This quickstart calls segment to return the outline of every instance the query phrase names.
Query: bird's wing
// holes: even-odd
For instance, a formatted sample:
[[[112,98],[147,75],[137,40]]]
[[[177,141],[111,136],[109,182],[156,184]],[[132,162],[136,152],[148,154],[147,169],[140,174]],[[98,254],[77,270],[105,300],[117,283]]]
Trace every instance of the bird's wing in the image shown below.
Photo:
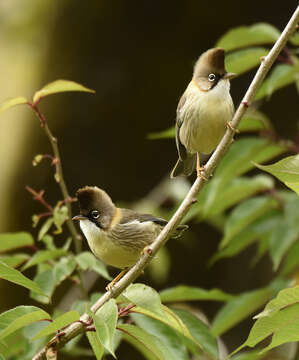
[[[184,145],[181,143],[180,138],[180,129],[183,123],[183,118],[180,113],[180,109],[182,108],[186,101],[186,97],[187,96],[183,95],[180,100],[177,108],[176,125],[176,144],[178,152],[179,157],[182,161],[183,160],[187,158],[187,151]]]
[[[163,227],[167,225],[168,221],[162,218],[159,218],[154,216],[150,214],[144,214],[138,213],[132,210],[126,209],[122,209],[122,218],[120,222],[120,224],[125,224],[133,222],[133,221],[141,223],[148,222],[152,222]],[[188,228],[188,225],[182,224],[177,226],[177,230],[184,230]]]
[[[122,209],[122,217],[120,223],[121,224],[129,223],[135,221],[137,221],[141,223],[149,221],[153,222],[159,225],[164,226],[167,224],[167,221],[161,218],[156,217],[150,214],[144,214],[138,213],[132,210],[126,209]]]

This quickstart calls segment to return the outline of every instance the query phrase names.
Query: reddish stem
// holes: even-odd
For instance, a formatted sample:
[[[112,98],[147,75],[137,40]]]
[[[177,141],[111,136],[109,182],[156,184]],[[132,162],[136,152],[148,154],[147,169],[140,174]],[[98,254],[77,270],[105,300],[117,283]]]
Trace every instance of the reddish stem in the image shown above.
[[[119,309],[118,313],[118,317],[124,316],[128,315],[128,314],[132,308],[133,308],[137,305],[133,304],[129,304],[127,307]]]
[[[42,204],[48,209],[51,214],[53,214],[54,209],[53,208],[43,197],[45,190],[41,190],[39,193],[34,190],[34,189],[29,186],[26,186],[25,189],[33,195],[33,199],[40,202]]]

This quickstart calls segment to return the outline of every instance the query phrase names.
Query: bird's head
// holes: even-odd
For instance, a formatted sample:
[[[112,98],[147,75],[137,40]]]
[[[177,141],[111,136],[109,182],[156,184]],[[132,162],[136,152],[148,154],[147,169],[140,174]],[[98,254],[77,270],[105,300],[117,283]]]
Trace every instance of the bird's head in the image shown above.
[[[86,186],[78,190],[76,195],[78,199],[80,207],[80,215],[73,217],[73,220],[84,221],[89,221],[93,222],[96,226],[104,230],[109,228],[112,220],[115,213],[115,206],[111,199],[105,191],[97,187]]]
[[[196,63],[194,68],[193,79],[201,90],[208,91],[212,89],[222,80],[228,81],[236,75],[233,73],[227,73],[225,69],[225,65],[224,61],[225,57],[225,51],[220,48],[212,48],[203,53],[199,58]]]

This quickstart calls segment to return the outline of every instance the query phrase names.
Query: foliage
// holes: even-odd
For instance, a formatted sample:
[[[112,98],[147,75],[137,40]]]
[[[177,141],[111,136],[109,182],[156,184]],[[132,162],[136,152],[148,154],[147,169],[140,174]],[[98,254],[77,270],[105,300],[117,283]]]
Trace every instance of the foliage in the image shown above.
[[[181,285],[165,289],[158,293],[155,289],[140,283],[131,284],[116,300],[111,299],[92,316],[92,323],[86,324],[88,341],[97,360],[109,353],[116,358],[118,345],[124,340],[137,349],[145,359],[208,359],[217,360],[220,356],[219,336],[230,330],[265,306],[264,310],[255,316],[255,322],[246,341],[230,355],[236,360],[263,358],[257,350],[234,354],[246,346],[253,347],[272,335],[269,345],[263,342],[259,349],[264,353],[285,343],[299,340],[299,324],[297,315],[299,310],[299,285],[289,287],[291,279],[295,279],[299,264],[299,155],[291,155],[299,145],[279,137],[266,114],[256,109],[249,109],[239,125],[241,136],[232,146],[216,170],[212,178],[199,194],[198,201],[183,221],[207,222],[221,232],[218,250],[209,261],[210,266],[224,258],[233,257],[255,242],[258,247],[254,264],[266,253],[270,256],[273,266],[273,280],[262,288],[249,290],[240,294],[231,294],[220,289],[205,289],[193,286]],[[99,294],[85,294],[82,274],[87,271],[93,271],[106,280],[111,279],[105,265],[88,252],[73,252],[70,247],[78,235],[71,224],[71,202],[76,200],[68,197],[62,187],[63,198],[52,205],[44,199],[45,190],[38,192],[27,186],[28,191],[45,207],[45,213],[32,215],[33,226],[38,229],[37,239],[25,232],[0,234],[0,278],[29,289],[31,298],[41,306],[19,305],[0,314],[0,358],[27,360],[49,341],[49,336],[58,335],[68,324],[80,321],[80,314],[88,310]],[[227,69],[242,75],[258,65],[280,34],[274,26],[264,23],[258,23],[233,29],[224,34],[215,45],[227,50],[226,65]],[[286,50],[287,57],[275,66],[257,93],[256,99],[269,100],[272,94],[285,86],[295,83],[299,73],[297,51],[291,47]],[[16,105],[26,105],[36,112],[43,128],[48,129],[48,124],[38,108],[39,102],[49,95],[68,91],[95,92],[82,85],[68,80],[57,80],[47,85],[35,93],[32,101],[20,96],[6,101],[0,106],[0,113]],[[79,284],[85,300],[76,301],[71,310],[61,313],[51,303],[56,290],[62,284]],[[55,169],[55,181],[61,185],[63,177],[54,145],[54,154],[37,154],[32,162],[35,167],[45,159],[50,159]],[[216,301],[222,305],[210,323],[195,305],[202,301]],[[68,354],[91,354],[89,350],[79,344],[80,336],[67,343],[63,351]],[[174,138],[174,127],[148,137],[153,139]],[[298,36],[294,35],[290,41],[291,46],[298,46]],[[43,304],[48,304],[49,312],[43,311]],[[174,198],[174,204],[168,215],[178,206]],[[275,177],[288,187],[280,184]]]

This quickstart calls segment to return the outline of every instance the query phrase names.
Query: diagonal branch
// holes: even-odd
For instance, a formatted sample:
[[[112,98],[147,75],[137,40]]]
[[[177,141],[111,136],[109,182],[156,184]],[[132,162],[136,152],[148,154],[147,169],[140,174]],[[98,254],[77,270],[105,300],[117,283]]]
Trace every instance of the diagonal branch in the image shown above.
[[[233,141],[234,131],[228,128],[223,138],[208,162],[205,167],[204,177],[197,178],[180,206],[163,230],[151,245],[146,253],[141,256],[139,260],[115,286],[112,290],[107,292],[91,307],[91,311],[95,312],[106,302],[110,299],[116,297],[141,274],[143,270],[160,248],[165,244],[180,222],[190,209],[193,203],[197,201],[197,197],[205,182],[204,178],[209,178],[227,151]],[[241,103],[235,113],[232,122],[232,127],[237,128],[244,113],[253,100],[257,91],[268,72],[289,38],[296,28],[299,18],[299,6],[298,6],[282,33],[266,57],[261,60],[261,64]],[[50,341],[48,345],[39,352],[32,360],[46,359],[46,352],[49,347],[56,349],[63,347],[66,343],[79,334],[86,331],[84,323],[88,322],[89,317],[87,313],[81,316],[81,322],[77,322],[73,323],[66,328],[63,335],[59,338],[59,342],[54,338]]]

